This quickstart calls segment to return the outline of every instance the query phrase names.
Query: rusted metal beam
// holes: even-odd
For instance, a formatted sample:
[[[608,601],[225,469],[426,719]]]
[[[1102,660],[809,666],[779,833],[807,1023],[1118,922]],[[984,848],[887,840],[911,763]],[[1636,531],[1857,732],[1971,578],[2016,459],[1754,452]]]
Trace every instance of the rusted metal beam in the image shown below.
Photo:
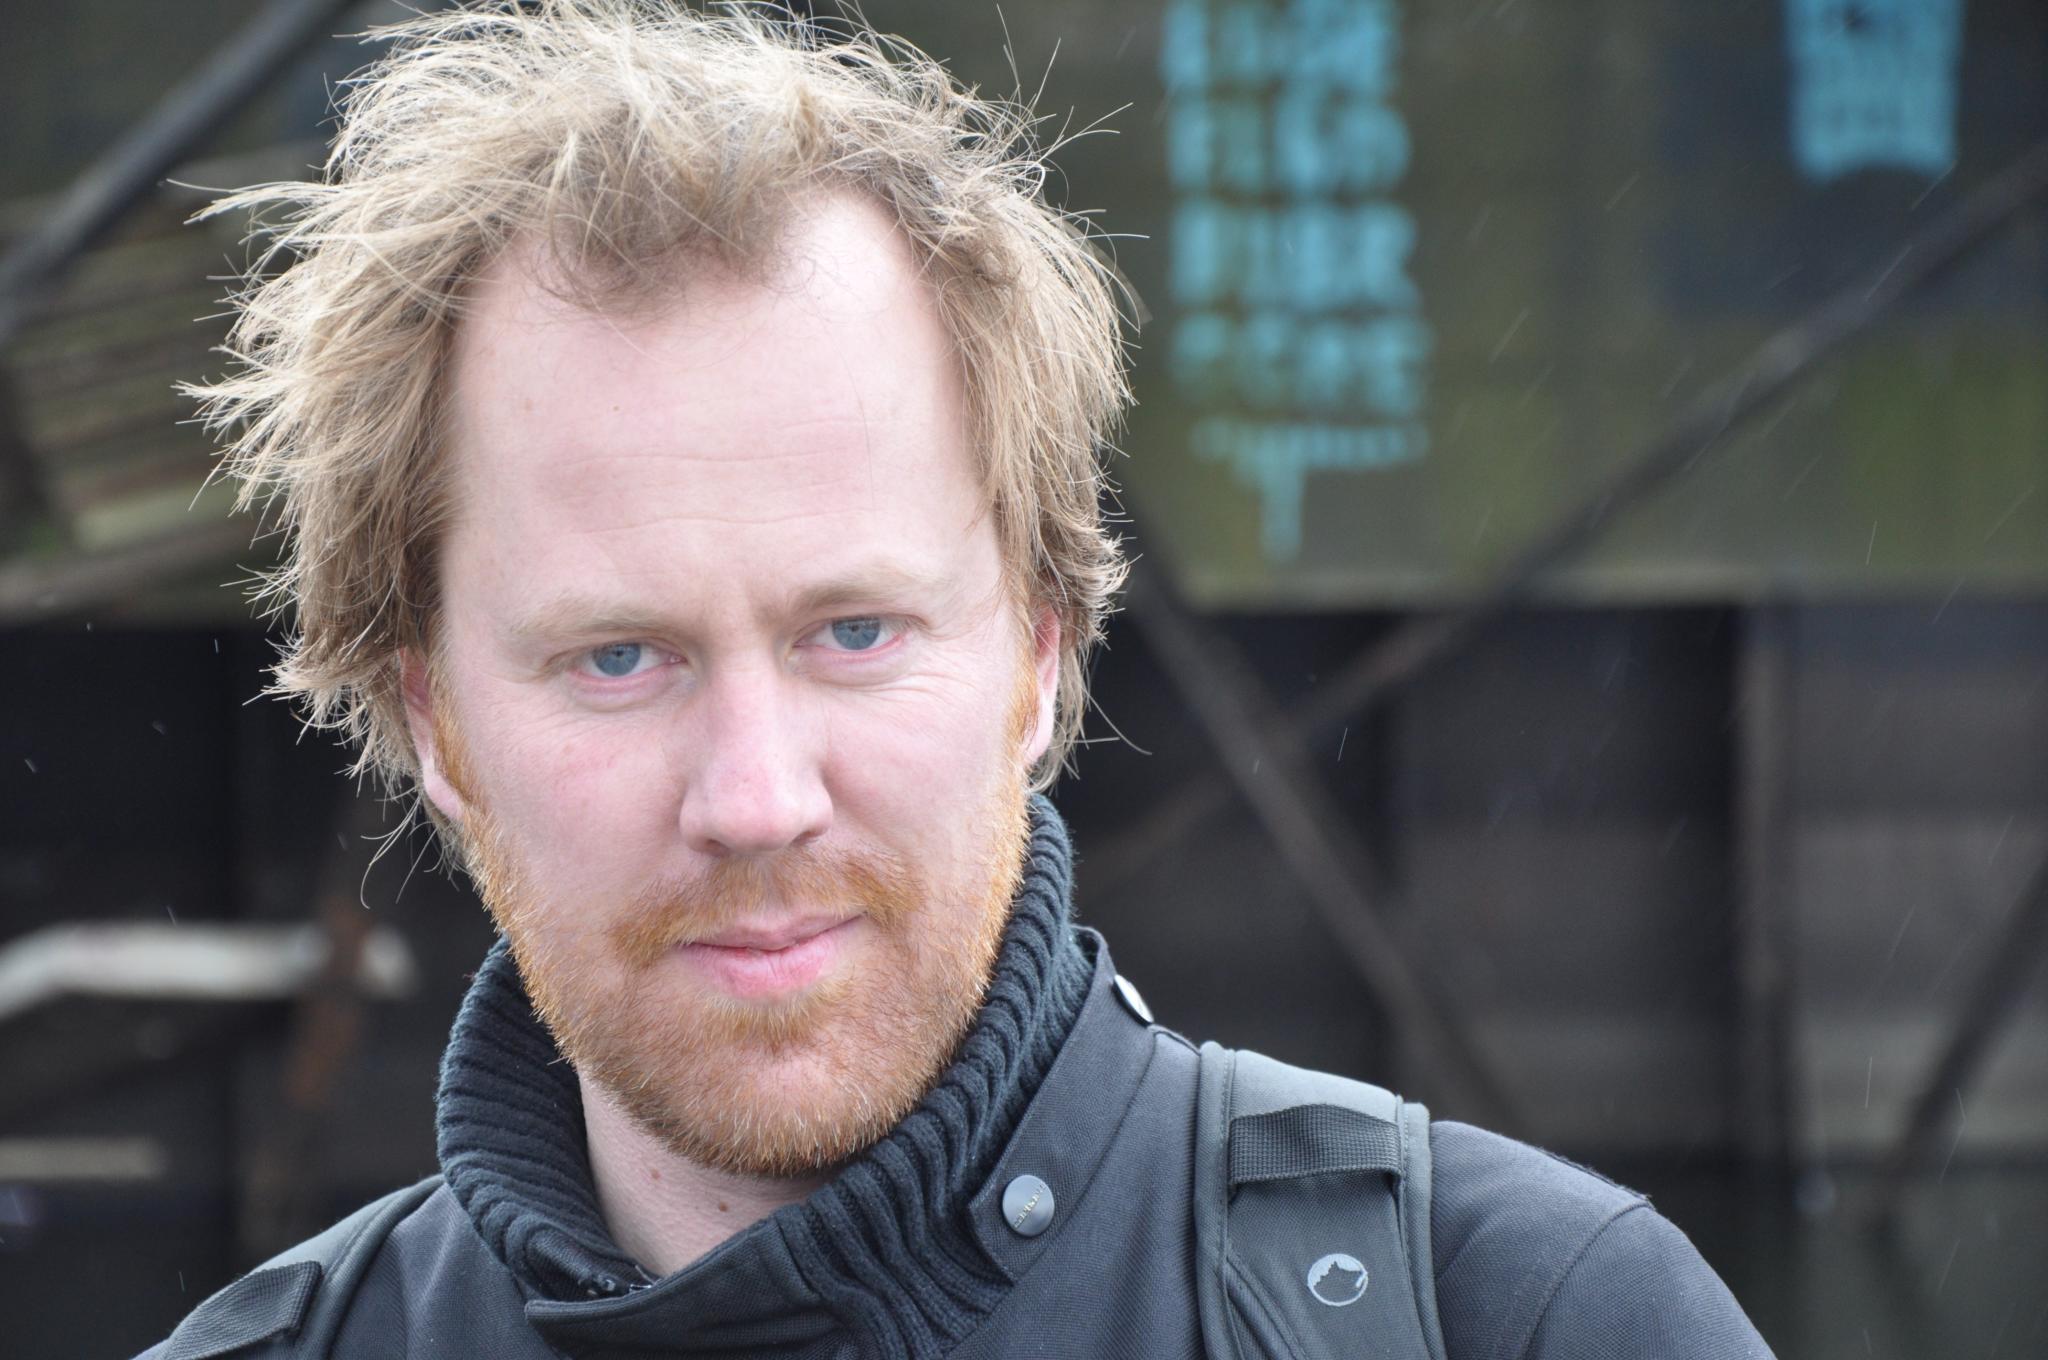
[[[1133,574],[1125,602],[1128,613],[1213,745],[1232,783],[1251,806],[1274,846],[1342,952],[1448,1096],[1448,1109],[1503,1129],[1525,1128],[1506,1089],[1460,1020],[1434,990],[1376,904],[1374,886],[1377,873],[1366,845],[1345,820],[1312,770],[1298,732],[1273,703],[1264,686],[1219,631],[1187,611],[1158,573],[1143,565]]]
[[[50,214],[0,256],[0,347],[4,347],[30,317],[51,286],[87,248],[153,189],[173,166],[186,159],[271,84],[291,61],[331,30],[339,17],[362,0],[271,0],[201,68],[171,90],[77,178]]]
[[[1978,972],[1964,998],[1948,1038],[1914,1101],[1896,1144],[1880,1170],[1875,1199],[1876,1218],[1883,1224],[1894,1221],[1910,1181],[1924,1172],[1933,1159],[1936,1142],[1953,1117],[1960,1119],[1965,1093],[1975,1081],[1992,1046],[2048,954],[2048,861],[2044,861],[1986,948]]]
[[[379,997],[403,997],[416,985],[416,965],[402,938],[380,929],[360,940],[346,959],[335,956],[320,932],[306,926],[135,921],[50,926],[0,944],[0,1023],[9,1023],[64,998],[79,997],[110,1001],[217,1002],[260,1002],[292,999],[334,968],[346,968],[352,986]]]
[[[360,983],[361,962],[377,919],[361,898],[361,881],[384,829],[385,800],[371,792],[349,789],[340,794],[330,843],[319,868],[311,925],[325,944],[322,967],[297,998],[274,1120],[256,1144],[249,1163],[241,1217],[242,1244],[246,1255],[264,1257],[315,1230],[324,1213],[330,1152],[325,1131],[342,1082],[356,1060],[362,1040],[366,994]]]
[[[0,1184],[96,1184],[151,1182],[165,1178],[172,1161],[163,1143],[156,1138],[80,1135],[0,1139]]]
[[[100,552],[24,560],[0,567],[0,626],[16,625],[60,616],[137,595],[164,582],[228,560],[250,547],[251,525],[243,520],[202,522],[190,530]]]
[[[1788,1184],[1796,1163],[1796,1072],[1793,1015],[1796,898],[1792,883],[1793,736],[1796,710],[1793,619],[1787,606],[1766,604],[1743,617],[1736,676],[1737,733],[1734,846],[1736,1026],[1735,1073],[1737,1138],[1752,1172]]]
[[[44,485],[40,464],[24,436],[11,381],[5,371],[0,371],[0,553],[10,552],[36,522],[49,520],[50,502]]]
[[[1739,426],[1784,395],[1830,357],[1866,332],[1901,300],[1927,286],[2030,206],[2048,197],[2048,141],[2041,142],[1969,193],[1962,201],[1886,255],[1887,264],[1843,289],[1767,339],[1746,361],[1691,400],[1658,440],[1622,463],[1583,499],[1542,529],[1457,610],[1413,619],[1353,659],[1308,698],[1293,717],[1294,728],[1311,743],[1381,703],[1387,696],[1455,653],[1526,599],[1545,576],[1595,543],[1612,522],[1683,475]],[[1229,787],[1219,775],[1195,779],[1099,847],[1092,858],[1097,883],[1112,888],[1229,805]]]

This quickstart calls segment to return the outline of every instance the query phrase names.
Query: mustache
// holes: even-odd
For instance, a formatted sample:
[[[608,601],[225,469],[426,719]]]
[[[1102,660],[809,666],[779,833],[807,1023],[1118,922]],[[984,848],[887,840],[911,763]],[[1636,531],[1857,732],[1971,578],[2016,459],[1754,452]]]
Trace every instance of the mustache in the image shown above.
[[[826,851],[804,846],[780,852],[770,859],[721,859],[700,874],[657,881],[642,891],[607,932],[615,955],[634,968],[646,968],[673,949],[708,938],[773,911],[826,910],[865,916],[883,929],[898,927],[911,918],[925,894],[922,879],[906,862],[886,852]]]

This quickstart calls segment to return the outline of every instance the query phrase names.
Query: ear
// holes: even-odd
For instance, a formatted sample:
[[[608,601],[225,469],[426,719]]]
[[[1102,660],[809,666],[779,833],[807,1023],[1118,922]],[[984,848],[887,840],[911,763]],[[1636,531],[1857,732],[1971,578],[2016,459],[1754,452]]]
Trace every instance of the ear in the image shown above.
[[[409,733],[420,768],[421,790],[437,812],[450,824],[461,825],[466,809],[466,802],[444,762],[434,711],[431,669],[420,654],[410,648],[400,653],[401,687]]]
[[[1032,630],[1032,660],[1037,703],[1035,720],[1020,753],[1027,768],[1035,766],[1048,749],[1054,733],[1061,661],[1062,628],[1056,611],[1049,605],[1036,606]]]

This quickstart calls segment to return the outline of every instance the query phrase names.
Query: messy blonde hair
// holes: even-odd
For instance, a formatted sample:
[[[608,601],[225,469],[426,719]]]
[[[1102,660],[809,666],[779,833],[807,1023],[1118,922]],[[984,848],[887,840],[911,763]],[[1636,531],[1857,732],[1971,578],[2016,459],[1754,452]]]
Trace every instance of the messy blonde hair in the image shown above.
[[[1085,663],[1126,569],[1118,542],[1103,527],[1101,452],[1128,398],[1114,277],[1076,220],[1047,205],[1029,110],[978,96],[908,45],[867,34],[831,37],[778,11],[734,4],[711,16],[648,0],[532,0],[429,14],[382,31],[393,48],[348,87],[323,181],[261,185],[222,199],[209,212],[254,211],[262,248],[237,295],[229,376],[191,388],[227,444],[222,466],[285,532],[281,565],[261,579],[258,600],[293,619],[275,688],[302,698],[310,724],[339,731],[361,748],[356,768],[401,789],[419,776],[401,694],[401,656],[432,653],[439,537],[450,513],[449,461],[442,446],[447,360],[466,285],[513,243],[537,242],[589,307],[642,306],[678,256],[758,261],[795,197],[820,189],[853,189],[884,205],[916,251],[962,364],[971,432],[1003,551],[1023,601],[1055,610],[1063,631],[1057,726],[1036,782],[1046,785],[1075,745],[1086,698]]]

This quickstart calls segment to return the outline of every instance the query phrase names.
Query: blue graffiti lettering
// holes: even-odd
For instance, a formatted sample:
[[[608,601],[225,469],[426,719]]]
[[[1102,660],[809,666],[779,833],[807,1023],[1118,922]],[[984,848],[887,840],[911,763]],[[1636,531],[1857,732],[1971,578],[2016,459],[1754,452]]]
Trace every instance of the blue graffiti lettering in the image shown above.
[[[1297,198],[1375,193],[1396,184],[1407,172],[1411,149],[1407,125],[1392,109],[1354,95],[1312,87],[1293,87],[1268,100],[1242,94],[1181,102],[1166,129],[1169,178],[1180,193],[1224,192],[1252,198],[1278,192]]]
[[[1378,100],[1387,99],[1396,87],[1399,53],[1398,17],[1392,0],[1226,0],[1204,6],[1199,0],[1176,0],[1165,13],[1160,60],[1161,77],[1169,95],[1193,95],[1220,89],[1269,92],[1275,86],[1305,84],[1336,89]]]
[[[1792,65],[1791,131],[1794,158],[1805,177],[1821,183],[1862,168],[1898,168],[1938,177],[1955,162],[1955,111],[1961,47],[1961,0],[1787,0],[1787,49]]]
[[[1192,198],[1176,206],[1169,273],[1175,298],[1186,305],[1207,306],[1230,300],[1250,307],[1284,307],[1308,315],[1358,308],[1412,309],[1420,298],[1406,267],[1417,236],[1412,215],[1401,205],[1381,200],[1352,205],[1314,199],[1279,208],[1233,204],[1210,198]]]
[[[1208,9],[1200,3],[1173,3],[1164,13],[1160,57],[1160,71],[1163,85],[1169,96],[1198,95],[1207,90],[1210,83]]]
[[[1208,312],[1185,316],[1173,334],[1170,361],[1177,387],[1267,412],[1312,414],[1332,418],[1409,418],[1418,415],[1423,404],[1425,367],[1434,339],[1429,327],[1411,314],[1389,314],[1362,320],[1339,318],[1305,321],[1286,312],[1264,311],[1245,317]]]
[[[1300,553],[1303,487],[1307,473],[1382,469],[1414,461],[1427,452],[1427,430],[1418,424],[1369,426],[1244,421],[1216,417],[1197,423],[1190,438],[1197,457],[1228,464],[1239,481],[1261,496],[1261,548],[1271,560],[1290,560]]]
[[[1167,11],[1159,68],[1168,94],[1167,169],[1178,196],[1169,237],[1168,282],[1181,313],[1170,339],[1169,363],[1176,386],[1200,412],[1192,438],[1197,457],[1224,463],[1261,501],[1261,545],[1276,562],[1299,555],[1305,477],[1393,466],[1423,456],[1427,364],[1433,342],[1408,265],[1417,241],[1413,215],[1387,195],[1406,175],[1413,151],[1406,123],[1388,101],[1396,87],[1400,26],[1392,0],[1173,0]]]
[[[1297,65],[1288,73],[1290,80],[1323,84],[1382,101],[1394,92],[1398,67],[1399,47],[1398,17],[1390,0],[1297,0],[1291,11],[1296,28]]]
[[[1309,87],[1284,90],[1273,102],[1273,165],[1276,181],[1285,192],[1299,197],[1374,192],[1396,184],[1407,172],[1411,147],[1406,124],[1392,109],[1350,94],[1328,95]]]

